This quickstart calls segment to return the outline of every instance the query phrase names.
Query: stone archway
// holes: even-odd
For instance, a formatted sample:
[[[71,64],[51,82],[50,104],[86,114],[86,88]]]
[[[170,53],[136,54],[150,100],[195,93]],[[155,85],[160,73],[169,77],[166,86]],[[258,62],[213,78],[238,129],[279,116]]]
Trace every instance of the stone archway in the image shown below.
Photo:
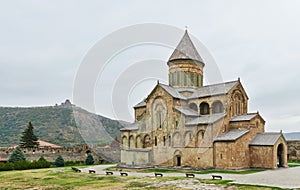
[[[285,154],[284,147],[282,143],[280,143],[277,147],[277,167],[285,167]]]
[[[182,152],[178,150],[174,152],[173,162],[174,164],[172,165],[179,167],[182,165]]]

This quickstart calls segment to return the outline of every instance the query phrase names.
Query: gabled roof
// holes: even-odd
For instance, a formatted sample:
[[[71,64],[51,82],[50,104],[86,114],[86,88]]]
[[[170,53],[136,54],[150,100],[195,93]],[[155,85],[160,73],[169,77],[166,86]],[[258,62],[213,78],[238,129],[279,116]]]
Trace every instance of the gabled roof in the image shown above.
[[[133,107],[136,108],[145,107],[146,105],[146,104],[145,100],[144,100],[140,102]]]
[[[221,113],[217,113],[219,114],[206,115],[202,115],[185,123],[186,126],[190,125],[207,124],[212,124],[221,119],[225,117],[225,114]]]
[[[240,82],[237,80],[238,81],[234,81],[222,83],[210,85],[204,86],[196,89],[195,92],[188,98],[190,99],[203,97],[212,96],[226,94],[236,85]]]
[[[230,122],[239,121],[249,121],[258,115],[258,113],[249,113],[245,114],[239,115],[232,117],[234,118],[231,118]]]
[[[273,146],[282,135],[281,133],[258,133],[249,145],[254,146]]]
[[[199,116],[198,112],[195,111],[189,108],[182,107],[178,106],[175,106],[174,109],[175,109],[183,114],[187,116]]]
[[[169,61],[185,59],[188,59],[196,61],[202,64],[203,67],[204,65],[204,63],[202,59],[194,45],[191,40],[188,34],[187,30],[186,30],[182,38],[176,48],[172,54],[169,59]]]
[[[214,139],[214,142],[229,141],[235,141],[250,131],[248,130],[232,130],[228,131],[222,134]]]
[[[120,131],[127,131],[138,130],[140,123],[141,122],[134,122],[136,123],[132,123],[128,125],[125,125],[124,128],[121,128]]]
[[[184,100],[188,99],[180,93],[177,89],[167,85],[161,84],[158,85],[163,88],[166,92],[170,94],[172,97]]]

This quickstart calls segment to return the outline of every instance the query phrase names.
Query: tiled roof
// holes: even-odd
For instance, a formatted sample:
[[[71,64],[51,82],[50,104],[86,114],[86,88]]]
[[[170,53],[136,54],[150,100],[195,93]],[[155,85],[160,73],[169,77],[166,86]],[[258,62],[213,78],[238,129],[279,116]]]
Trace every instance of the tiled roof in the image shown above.
[[[45,147],[58,148],[62,148],[62,146],[57,145],[47,142],[40,140],[36,141],[39,143],[39,147]]]
[[[239,115],[235,116],[230,120],[231,122],[238,121],[249,121],[258,115],[258,113],[249,113],[247,114]]]
[[[228,131],[222,134],[214,139],[214,142],[221,141],[234,141],[240,138],[241,137],[245,134],[249,132],[249,130],[232,130]]]
[[[239,82],[237,81],[230,81],[232,82],[228,82],[217,84],[209,85],[201,87],[197,89],[196,90],[189,98],[190,99],[204,97],[217,95],[226,94]]]
[[[175,106],[174,108],[183,114],[187,116],[199,116],[198,112],[195,111],[189,108],[179,107],[181,106]]]
[[[271,146],[275,144],[280,137],[281,135],[281,133],[258,133],[255,137],[250,144],[250,145],[255,146]]]
[[[219,114],[206,115],[202,115],[185,123],[185,125],[191,125],[206,124],[210,124],[214,123],[224,117],[225,117],[225,114],[221,113],[217,113]]]
[[[129,125],[124,126],[124,128],[121,128],[120,131],[125,131],[138,130],[140,123],[138,122],[134,122],[136,123],[127,124]]]
[[[7,160],[7,158],[1,158],[0,156],[0,162],[6,162]]]
[[[146,106],[146,102],[144,100],[142,101],[136,105],[135,104],[134,108],[145,107]]]
[[[201,63],[204,67],[204,63],[202,59],[194,45],[191,40],[186,30],[181,40],[172,54],[169,59],[169,61],[180,59],[189,59],[194,60]]]

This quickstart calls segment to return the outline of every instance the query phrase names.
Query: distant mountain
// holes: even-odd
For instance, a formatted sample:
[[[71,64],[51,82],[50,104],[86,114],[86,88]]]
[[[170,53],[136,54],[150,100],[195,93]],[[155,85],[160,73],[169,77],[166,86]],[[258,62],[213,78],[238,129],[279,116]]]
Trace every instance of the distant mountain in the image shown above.
[[[300,140],[300,132],[293,132],[289,133],[285,133],[283,134],[285,138],[287,141],[292,140]]]
[[[120,140],[120,133],[119,129],[123,127],[122,125],[126,125],[127,122],[114,120],[98,115],[89,112],[72,104],[68,100],[60,105],[40,107],[31,107],[27,108],[15,107],[0,107],[0,147],[6,147],[19,144],[20,135],[27,126],[29,121],[33,122],[35,135],[36,134],[41,140],[50,142],[62,146],[72,146],[76,144],[86,143],[98,145],[107,145],[116,137]]]

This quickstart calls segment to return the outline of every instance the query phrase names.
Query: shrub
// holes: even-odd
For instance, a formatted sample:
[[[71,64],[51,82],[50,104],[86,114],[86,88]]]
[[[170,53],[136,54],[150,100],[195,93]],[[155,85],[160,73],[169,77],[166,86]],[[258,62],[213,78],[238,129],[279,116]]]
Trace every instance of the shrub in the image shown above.
[[[90,154],[89,153],[85,161],[86,166],[87,165],[91,165],[94,164],[94,159],[92,155]]]
[[[51,165],[51,163],[47,161],[33,161],[30,165],[31,169],[47,168],[49,168]]]
[[[0,163],[0,171],[7,171],[15,169],[14,168],[14,167],[13,163],[8,163],[10,162],[6,163]]]
[[[65,165],[63,157],[60,155],[59,155],[56,160],[55,159],[54,165],[58,167],[63,167]]]
[[[47,161],[42,155],[38,160],[38,162],[47,162]]]
[[[31,162],[24,160],[20,161],[17,161],[13,163],[13,166],[14,170],[23,170],[32,169],[31,166]]]
[[[25,161],[26,159],[24,154],[22,150],[18,147],[15,149],[14,149],[8,160],[8,162],[13,163],[19,161]]]

